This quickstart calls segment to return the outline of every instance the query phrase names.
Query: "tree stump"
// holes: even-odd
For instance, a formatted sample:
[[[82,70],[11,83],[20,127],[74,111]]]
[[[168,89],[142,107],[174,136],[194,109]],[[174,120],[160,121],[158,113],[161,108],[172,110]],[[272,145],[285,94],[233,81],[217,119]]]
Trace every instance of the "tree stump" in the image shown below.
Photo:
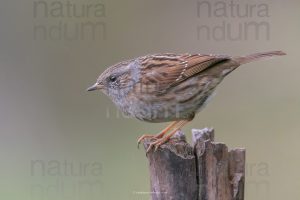
[[[228,151],[226,144],[214,142],[214,130],[206,128],[201,130],[192,129],[193,141],[193,146],[187,143],[183,132],[179,131],[176,134],[171,140],[164,144],[155,152],[152,149],[147,155],[149,165],[152,200],[244,200],[245,168],[245,149],[240,148]],[[144,144],[145,149],[148,148],[150,141],[145,139]]]

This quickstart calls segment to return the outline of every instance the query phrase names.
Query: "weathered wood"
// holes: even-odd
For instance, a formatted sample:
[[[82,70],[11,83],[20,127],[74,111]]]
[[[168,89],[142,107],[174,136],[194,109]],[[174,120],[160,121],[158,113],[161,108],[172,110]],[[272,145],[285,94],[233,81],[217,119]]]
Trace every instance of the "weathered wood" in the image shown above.
[[[232,187],[233,197],[234,200],[243,200],[244,198],[245,175],[245,158],[246,160],[245,153],[245,149],[239,148],[235,149],[234,149],[229,152],[229,175],[231,178]]]
[[[244,200],[245,166],[245,149],[234,149],[229,151],[226,145],[222,143],[218,143],[214,142],[214,130],[206,128],[201,130],[192,129],[193,141],[193,147],[188,144],[183,133],[179,132],[168,142],[160,147],[156,152],[150,151],[147,155],[149,162],[152,200],[240,200]],[[149,145],[149,141],[145,141],[144,146],[146,150]]]
[[[174,138],[173,138],[167,143],[162,145],[156,152],[150,151],[147,155],[149,162],[150,177],[151,187],[151,192],[152,200],[188,200],[197,199],[198,193],[198,189],[196,175],[196,161],[193,149],[185,140],[185,137],[182,132],[177,132]],[[143,143],[146,150],[149,145],[149,140]]]

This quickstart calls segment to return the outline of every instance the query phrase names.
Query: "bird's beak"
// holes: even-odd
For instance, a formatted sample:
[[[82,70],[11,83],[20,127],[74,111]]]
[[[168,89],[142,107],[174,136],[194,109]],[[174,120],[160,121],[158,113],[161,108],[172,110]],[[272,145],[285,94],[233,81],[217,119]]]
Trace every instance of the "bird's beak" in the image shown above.
[[[103,85],[98,83],[96,83],[90,87],[85,90],[88,91],[92,91],[99,90],[103,89]]]

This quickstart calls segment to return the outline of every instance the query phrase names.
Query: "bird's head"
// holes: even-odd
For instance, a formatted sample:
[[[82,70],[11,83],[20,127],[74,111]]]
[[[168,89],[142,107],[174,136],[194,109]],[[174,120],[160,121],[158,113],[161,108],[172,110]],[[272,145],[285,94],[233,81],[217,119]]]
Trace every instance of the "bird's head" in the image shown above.
[[[122,62],[108,68],[99,76],[95,84],[88,88],[87,87],[87,91],[91,91],[100,90],[107,95],[111,97],[118,97],[118,96],[127,94],[132,88],[139,80],[140,73],[139,72],[139,65],[137,61],[133,60],[130,61]]]

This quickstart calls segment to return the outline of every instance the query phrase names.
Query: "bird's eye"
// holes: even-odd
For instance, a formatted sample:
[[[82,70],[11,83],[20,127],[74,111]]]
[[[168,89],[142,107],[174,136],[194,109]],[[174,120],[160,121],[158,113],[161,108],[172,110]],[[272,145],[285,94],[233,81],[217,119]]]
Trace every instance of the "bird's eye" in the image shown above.
[[[110,82],[116,82],[117,78],[116,76],[110,76],[109,79]]]

